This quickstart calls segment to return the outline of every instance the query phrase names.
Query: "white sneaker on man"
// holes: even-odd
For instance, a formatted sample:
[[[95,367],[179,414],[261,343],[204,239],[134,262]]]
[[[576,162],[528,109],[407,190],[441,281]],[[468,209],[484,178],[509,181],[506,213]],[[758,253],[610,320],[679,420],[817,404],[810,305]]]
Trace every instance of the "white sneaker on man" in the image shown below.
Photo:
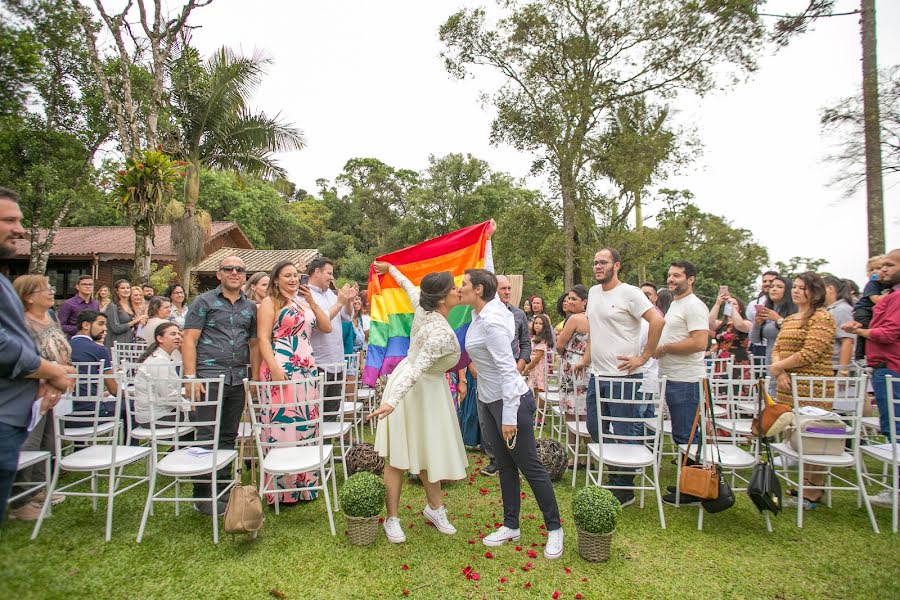
[[[432,509],[427,503],[423,511],[423,516],[437,528],[442,533],[448,535],[452,535],[457,532],[456,528],[451,524],[448,518],[445,506],[442,506],[437,509]]]
[[[402,528],[401,523],[398,517],[390,517],[384,520],[383,527],[386,535],[389,542],[397,544],[406,542],[406,538]]]
[[[892,508],[892,504],[893,498],[891,490],[884,490],[876,495],[870,495],[868,498],[870,504],[885,507]]]
[[[485,546],[500,546],[508,542],[518,540],[520,537],[520,529],[511,529],[505,526],[502,526],[481,540]]]
[[[544,553],[545,558],[553,560],[562,556],[564,547],[563,542],[564,535],[561,527],[548,533]]]

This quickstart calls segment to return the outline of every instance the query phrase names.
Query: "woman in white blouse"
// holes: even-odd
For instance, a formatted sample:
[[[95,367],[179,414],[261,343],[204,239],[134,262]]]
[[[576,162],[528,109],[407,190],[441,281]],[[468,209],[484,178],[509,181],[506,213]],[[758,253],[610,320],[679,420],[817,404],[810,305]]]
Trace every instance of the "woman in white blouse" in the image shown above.
[[[182,339],[181,330],[175,323],[167,322],[156,327],[154,340],[138,361],[140,365],[135,375],[133,396],[135,421],[139,424],[145,425],[151,421],[151,401],[158,400],[168,403],[181,400],[184,405],[184,410],[188,412],[190,404],[183,396],[181,387],[171,381],[179,378],[176,361],[173,356],[181,346]],[[174,420],[174,410],[167,406],[153,411],[156,419],[164,418]]]
[[[466,350],[478,371],[478,400],[483,403],[482,433],[492,442],[499,471],[504,510],[503,526],[484,538],[483,543],[488,546],[497,546],[519,539],[520,487],[519,471],[524,475],[543,514],[548,537],[543,555],[549,559],[559,558],[563,552],[563,531],[561,527],[558,507],[549,476],[538,459],[533,429],[535,406],[533,395],[517,369],[511,346],[514,336],[514,320],[512,314],[496,295],[497,278],[490,270],[468,269],[461,285],[462,303],[474,306],[473,317],[465,339]],[[491,266],[491,261],[486,258],[486,266]]]

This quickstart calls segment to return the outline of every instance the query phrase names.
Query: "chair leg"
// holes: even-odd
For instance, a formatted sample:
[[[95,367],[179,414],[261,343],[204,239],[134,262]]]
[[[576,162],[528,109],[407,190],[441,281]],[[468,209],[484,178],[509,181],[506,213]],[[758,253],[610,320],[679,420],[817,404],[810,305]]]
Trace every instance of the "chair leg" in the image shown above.
[[[661,527],[662,529],[666,529],[664,513],[659,482],[659,462],[657,461],[653,464],[654,482],[654,489],[657,501],[659,515]]]
[[[31,539],[34,540],[38,535],[44,519],[49,513],[52,502],[52,494],[56,489],[58,482],[60,469],[58,461],[55,467],[54,467],[52,479],[49,487],[47,491],[47,497],[39,517],[36,523],[32,533]]]
[[[211,500],[213,533],[214,544],[218,544],[218,508],[217,479],[217,471],[214,464],[212,471],[211,494],[210,502]]]
[[[330,498],[330,494],[328,488],[328,482],[325,473],[324,467],[320,464],[320,479],[323,483],[323,490],[325,498],[327,514],[328,516],[330,528],[332,536],[336,536],[336,532]]]
[[[698,530],[702,531],[703,525],[704,515],[705,511],[702,506],[699,507],[698,522]]]
[[[116,467],[112,467],[109,472],[109,477],[107,497],[107,505],[106,528],[105,539],[107,542],[111,540],[112,518],[115,494],[118,480]]]
[[[873,529],[876,534],[880,533],[879,527],[873,511],[867,494],[863,494],[863,501],[866,507]],[[861,460],[861,456],[857,455],[857,484],[861,490],[865,490],[864,484],[859,466]],[[895,497],[895,508],[896,506],[896,496]],[[894,490],[896,494],[896,486]],[[895,515],[896,517],[896,510]]]
[[[800,456],[799,459],[798,484],[797,506],[798,510],[797,521],[797,528],[803,528],[803,514],[804,510],[803,503],[804,497],[805,472],[802,456]]]
[[[334,462],[334,457],[332,452],[331,459],[331,478],[332,482],[333,494],[335,505],[335,510],[336,512],[340,511],[339,497],[338,497],[336,485],[336,476]]]
[[[156,470],[154,468],[151,472],[148,493],[137,538],[137,543],[141,542],[144,534],[147,521],[151,513],[153,502],[153,497],[155,493]],[[176,498],[178,494],[178,481],[176,478]],[[177,516],[178,505],[176,501],[176,514]]]
[[[91,475],[92,508],[95,513],[97,509],[98,500],[97,497],[97,479],[96,472],[92,472]]]
[[[763,511],[763,515],[765,520],[767,532],[772,533],[772,527],[770,513],[767,511]]]

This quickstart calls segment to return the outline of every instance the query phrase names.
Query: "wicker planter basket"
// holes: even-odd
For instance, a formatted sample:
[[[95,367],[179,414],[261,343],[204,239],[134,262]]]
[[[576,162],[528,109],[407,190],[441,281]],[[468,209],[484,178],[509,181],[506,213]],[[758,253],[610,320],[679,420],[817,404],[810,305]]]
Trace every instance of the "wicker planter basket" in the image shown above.
[[[577,528],[578,553],[584,559],[591,562],[604,562],[609,560],[612,541],[615,531],[606,534],[590,533]]]
[[[368,545],[374,543],[377,537],[379,525],[379,516],[369,517],[354,517],[346,515],[349,542],[355,545]]]

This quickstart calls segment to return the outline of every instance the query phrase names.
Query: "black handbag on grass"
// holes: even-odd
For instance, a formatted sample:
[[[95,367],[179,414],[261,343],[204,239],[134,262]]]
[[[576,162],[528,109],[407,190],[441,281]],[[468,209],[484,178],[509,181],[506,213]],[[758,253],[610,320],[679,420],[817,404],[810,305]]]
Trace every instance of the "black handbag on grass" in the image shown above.
[[[760,512],[767,510],[776,515],[782,510],[782,491],[779,479],[775,471],[769,439],[764,436],[760,428],[758,435],[758,441],[761,450],[764,445],[767,462],[760,461],[753,469],[748,482],[747,493],[751,500]],[[758,411],[761,415],[763,404],[763,380],[758,381],[759,395]]]

